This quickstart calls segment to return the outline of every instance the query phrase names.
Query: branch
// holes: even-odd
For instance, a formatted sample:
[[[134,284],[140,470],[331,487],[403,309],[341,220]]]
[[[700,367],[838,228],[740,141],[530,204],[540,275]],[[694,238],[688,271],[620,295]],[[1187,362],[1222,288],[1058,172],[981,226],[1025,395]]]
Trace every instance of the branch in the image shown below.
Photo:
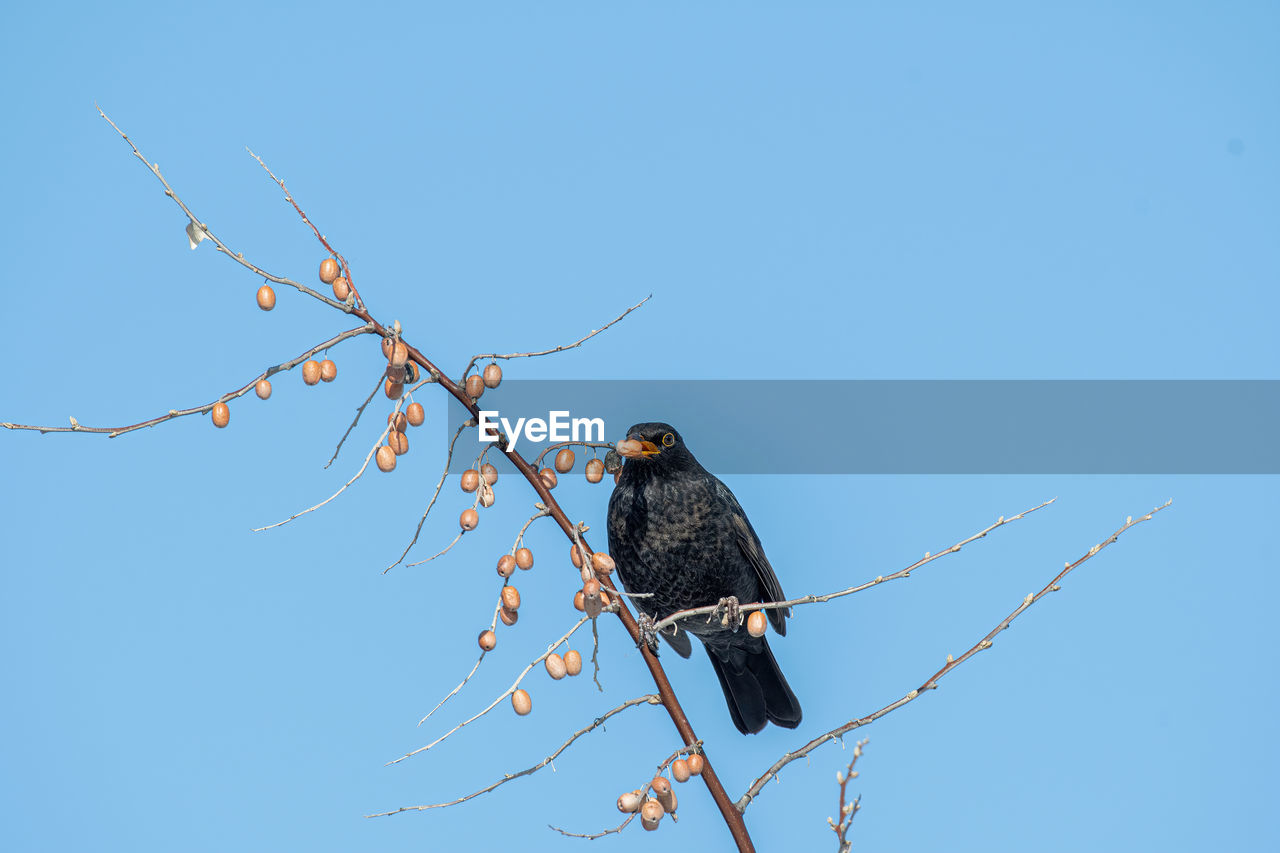
[[[257,382],[283,371],[289,370],[316,354],[352,337],[373,332],[373,326],[366,325],[345,331],[293,358],[269,368],[235,391],[229,392],[206,404],[182,410],[171,410],[165,415],[127,426],[106,428],[82,426],[74,417],[70,418],[70,427],[24,425],[5,422],[0,423],[0,427],[15,430],[33,430],[43,434],[53,432],[76,432],[106,434],[112,438],[122,434],[149,427],[184,416],[207,413],[217,404],[238,398],[254,388]]]
[[[936,689],[940,680],[957,667],[981,651],[991,648],[995,636],[1009,627],[1016,618],[1046,595],[1060,590],[1059,582],[1069,573],[1117,540],[1119,536],[1137,524],[1151,520],[1154,514],[1171,505],[1172,501],[1168,501],[1135,521],[1131,515],[1122,526],[1103,542],[1095,545],[1084,555],[1072,563],[1066,563],[1064,568],[1036,593],[1027,595],[1014,610],[981,639],[957,658],[948,655],[946,663],[918,687],[899,699],[866,716],[850,721],[815,738],[795,751],[786,753],[752,784],[736,803],[737,810],[744,812],[770,779],[775,777],[782,767],[808,754],[825,743],[839,739],[850,731],[867,725],[914,700],[928,690]]]
[[[408,811],[421,811],[452,806],[468,801],[491,791],[517,778],[531,775],[551,763],[579,738],[601,726],[610,718],[628,708],[643,704],[655,705],[661,703],[661,698],[655,694],[647,694],[627,701],[598,717],[590,724],[574,733],[555,751],[533,766],[513,774],[506,774],[499,780],[481,789],[452,801],[425,805],[402,807],[391,811],[367,815],[365,817],[377,817],[393,815]]]
[[[541,351],[500,354],[493,353],[485,354],[478,354],[472,357],[463,374],[464,380],[478,361],[486,359],[509,359],[540,356],[558,353],[580,346],[588,340],[606,330],[617,323],[652,298],[650,294],[598,329],[594,330],[572,343]]]
[[[423,526],[431,510],[435,503],[448,476],[449,468],[456,443],[462,432],[469,426],[474,426],[474,422],[468,421],[459,426],[449,444],[447,458],[440,478],[436,485],[434,492],[416,527],[415,532],[410,542],[397,560],[383,570],[384,574],[403,562],[409,552],[418,540]]]
[[[583,616],[563,635],[547,647],[546,651],[534,660],[523,670],[510,687],[496,698],[485,708],[471,717],[456,725],[446,733],[430,743],[391,761],[387,762],[385,766],[393,765],[422,752],[430,750],[462,728],[490,712],[505,698],[513,694],[519,686],[522,681],[538,664],[543,662],[554,650],[567,641],[571,635],[587,621],[589,617]]]
[[[379,376],[374,388],[363,403],[357,408],[355,416],[353,420],[337,444],[334,452],[329,461],[325,464],[324,468],[329,468],[332,463],[336,460],[345,441],[352,431],[357,425],[365,409],[377,393],[383,386],[383,377]]]
[[[176,194],[159,170],[158,165],[147,160],[128,136],[95,103],[95,108],[99,113],[131,148],[133,153],[164,186],[166,195],[172,199],[182,210],[196,229],[213,242],[219,251],[256,274],[272,282],[290,286],[337,309],[346,313],[356,313],[351,307],[331,299],[308,287],[290,279],[271,274],[244,259],[243,254],[234,252],[208,228],[206,224],[200,221],[190,209]]]
[[[888,575],[878,576],[872,580],[840,591],[821,595],[809,595],[787,601],[743,604],[739,606],[740,612],[745,613],[755,610],[781,609],[804,604],[820,603],[860,592],[886,582],[909,577],[911,572],[942,557],[959,552],[964,546],[984,537],[993,530],[1018,520],[1053,503],[1056,497],[1011,517],[1001,516],[995,523],[937,553],[928,553],[921,559],[907,567]],[[701,615],[712,616],[722,612],[721,605],[715,604],[676,612],[655,623],[653,628],[655,632],[673,625],[682,620]]]

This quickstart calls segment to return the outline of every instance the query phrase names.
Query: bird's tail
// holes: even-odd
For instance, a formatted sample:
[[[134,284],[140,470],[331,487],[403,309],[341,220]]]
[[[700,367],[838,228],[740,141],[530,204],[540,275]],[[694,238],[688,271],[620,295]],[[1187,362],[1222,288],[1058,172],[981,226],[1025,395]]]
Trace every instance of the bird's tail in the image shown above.
[[[762,638],[757,647],[732,646],[716,650],[710,645],[705,646],[719,680],[735,726],[744,734],[760,732],[769,721],[786,728],[797,728],[802,718],[801,708],[779,667],[766,640]]]

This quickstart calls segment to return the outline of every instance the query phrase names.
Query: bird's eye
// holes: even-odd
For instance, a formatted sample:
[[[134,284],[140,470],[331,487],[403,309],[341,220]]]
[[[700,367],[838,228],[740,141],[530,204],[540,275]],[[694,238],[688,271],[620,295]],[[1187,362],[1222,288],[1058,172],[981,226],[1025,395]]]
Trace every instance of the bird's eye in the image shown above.
[[[671,433],[666,433],[662,439],[662,443],[664,447],[669,447],[673,446],[675,442],[675,436]]]

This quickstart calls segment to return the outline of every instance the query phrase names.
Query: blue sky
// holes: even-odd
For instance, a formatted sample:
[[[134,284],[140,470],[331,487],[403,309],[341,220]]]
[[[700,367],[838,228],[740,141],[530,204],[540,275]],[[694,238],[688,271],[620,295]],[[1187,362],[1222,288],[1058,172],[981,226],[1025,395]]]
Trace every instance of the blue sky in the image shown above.
[[[1276,379],[1280,212],[1275,9],[1268,4],[1078,4],[1056,11],[1016,4],[706,4],[514,6],[122,5],[8,10],[0,69],[7,86],[0,229],[9,289],[0,354],[0,421],[117,424],[204,402],[346,327],[345,317],[291,292],[268,315],[253,306],[258,280],[210,250],[188,251],[182,215],[92,108],[95,100],[133,137],[207,224],[260,266],[310,282],[322,252],[243,147],[263,155],[350,262],[370,309],[454,373],[476,352],[536,349],[572,340],[651,292],[653,302],[580,350],[507,368],[511,378]],[[6,850],[276,850],[575,849],[545,824],[589,831],[616,824],[615,795],[641,784],[678,741],[659,709],[631,710],[538,775],[459,808],[369,821],[364,813],[458,796],[535,762],[591,718],[648,687],[638,656],[617,624],[601,625],[604,695],[587,681],[532,676],[533,715],[494,714],[429,754],[387,769],[381,765],[440,733],[414,724],[470,667],[497,588],[492,566],[528,513],[533,494],[508,476],[480,529],[442,562],[379,574],[404,546],[442,462],[444,399],[427,394],[428,421],[394,475],[367,478],[323,511],[266,534],[249,532],[325,497],[351,474],[384,416],[373,411],[333,469],[321,468],[381,368],[376,346],[360,339],[337,347],[338,381],[310,389],[288,374],[268,403],[240,400],[225,431],[195,417],[125,437],[0,434],[4,476],[0,843]],[[1274,632],[1274,476],[1018,476],[730,477],[790,595],[833,590],[895,569],[1052,496],[1056,505],[898,583],[799,613],[775,651],[806,711],[802,729],[738,736],[704,660],[671,662],[671,679],[733,796],[786,749],[902,695],[996,624],[1024,596],[1125,521],[1172,497],[1173,507],[1093,560],[933,693],[866,729],[855,843],[872,850],[1185,850],[1275,846]],[[522,618],[443,717],[450,723],[479,709],[572,620],[573,575],[559,532],[534,525],[535,571],[521,575]],[[845,754],[829,746],[787,769],[746,815],[759,850],[823,848]],[[595,842],[621,851],[674,842],[726,850],[729,841],[706,793],[683,786],[679,824]],[[557,490],[568,511],[602,533],[607,491],[573,478]],[[463,503],[454,488],[425,530],[431,544],[447,542]],[[793,412],[766,411],[789,441],[805,441],[809,412],[800,400]]]

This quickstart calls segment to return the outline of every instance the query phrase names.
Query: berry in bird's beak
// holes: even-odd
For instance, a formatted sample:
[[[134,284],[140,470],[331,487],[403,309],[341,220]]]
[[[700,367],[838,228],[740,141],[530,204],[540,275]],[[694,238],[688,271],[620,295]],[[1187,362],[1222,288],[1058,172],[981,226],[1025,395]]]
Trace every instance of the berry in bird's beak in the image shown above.
[[[652,456],[661,453],[660,448],[652,442],[645,440],[627,439],[617,443],[616,447],[617,453],[625,458],[632,458]]]

